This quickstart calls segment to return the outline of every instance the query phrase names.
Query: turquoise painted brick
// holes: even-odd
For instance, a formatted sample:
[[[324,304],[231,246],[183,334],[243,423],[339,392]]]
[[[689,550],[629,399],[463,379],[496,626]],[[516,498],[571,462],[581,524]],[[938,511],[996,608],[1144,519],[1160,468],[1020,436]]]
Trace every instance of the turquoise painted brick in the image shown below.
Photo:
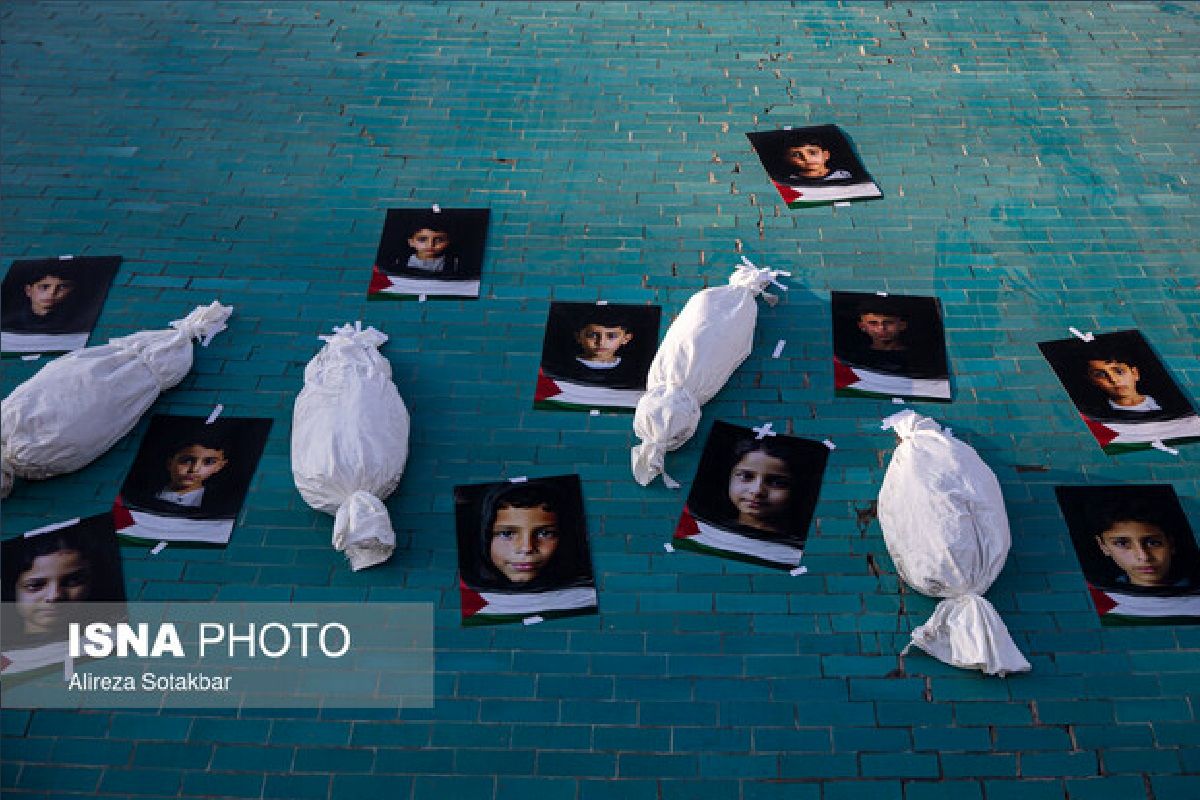
[[[1145,786],[1141,777],[1127,776],[1104,776],[1088,779],[1067,779],[1065,783],[1069,796],[1073,800],[1112,800],[1145,797]]]
[[[1024,777],[1088,776],[1097,774],[1098,767],[1096,754],[1091,752],[1076,752],[1074,753],[1030,753],[1021,755],[1021,772]]]
[[[25,739],[19,740],[5,741],[4,750],[12,757],[11,749],[18,744],[36,742],[52,746],[53,750],[49,760],[60,763],[103,766],[103,765],[122,766],[127,764],[133,749],[132,743],[120,741],[111,741],[95,739],[62,739],[54,740]]]
[[[531,796],[536,796],[545,800],[573,800],[576,796],[576,782],[571,779],[556,779],[500,776],[497,781],[495,800],[523,800]]]
[[[572,777],[595,777],[616,776],[617,766],[616,756],[602,753],[577,753],[544,751],[537,754],[537,775]]]
[[[399,776],[342,775],[332,775],[332,784],[329,796],[332,800],[385,800],[399,796],[407,796],[411,793],[413,779]]]
[[[180,790],[183,774],[173,769],[106,769],[97,791],[104,793],[139,795],[150,794],[169,796],[176,796]]]
[[[659,796],[658,782],[652,780],[633,779],[607,781],[585,780],[579,780],[579,800],[658,800]]]
[[[860,756],[861,772],[866,777],[939,777],[938,759],[934,756],[917,754],[905,754],[901,755],[866,753]]]
[[[144,714],[112,714],[108,735],[111,739],[129,739],[141,742],[158,740],[165,741],[182,741],[186,740],[193,721],[189,717],[180,716],[172,717]]]
[[[270,772],[286,772],[291,769],[295,753],[291,748],[280,748],[256,746],[230,745],[218,745],[214,749],[209,766],[212,770],[233,772],[262,770]]]
[[[868,796],[882,800],[900,800],[903,796],[903,784],[897,781],[869,780],[871,781],[835,782],[827,782],[822,785],[823,800],[849,800],[856,797],[862,797],[864,793]]]
[[[979,782],[969,781],[949,781],[929,782],[909,781],[904,786],[904,800],[970,800],[982,800],[982,787]]]
[[[295,775],[267,775],[262,795],[263,798],[278,798],[290,800],[305,800],[311,798],[328,798],[330,787],[330,776],[326,775],[317,776]]]
[[[138,744],[132,760],[133,766],[171,768],[182,770],[207,768],[212,757],[212,747],[208,745],[145,742]]]
[[[42,793],[61,792],[94,792],[103,772],[98,768],[80,767],[51,767],[26,764],[23,768],[16,782],[18,788]]]
[[[244,773],[187,772],[183,774],[182,793],[225,797],[248,798],[261,797],[263,790],[265,776]]]

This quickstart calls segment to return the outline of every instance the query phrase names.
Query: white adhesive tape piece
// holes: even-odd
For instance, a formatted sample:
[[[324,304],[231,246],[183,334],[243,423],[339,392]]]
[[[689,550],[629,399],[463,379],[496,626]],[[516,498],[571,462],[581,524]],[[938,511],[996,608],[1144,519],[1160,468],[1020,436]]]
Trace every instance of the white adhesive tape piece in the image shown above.
[[[590,416],[599,416],[601,413],[599,409],[592,409],[588,412]]]
[[[953,438],[953,428],[949,427],[945,427],[943,430],[944,434],[948,437]]]
[[[883,297],[887,297],[889,296],[887,292],[880,291],[876,291],[875,294],[878,296]]]
[[[778,435],[773,429],[773,425],[771,422],[767,422],[760,426],[756,426],[751,428],[756,434],[756,440],[761,440],[767,437],[772,437]]]
[[[834,203],[834,207],[847,207],[851,205],[851,203],[847,201],[838,201]]]
[[[1094,339],[1094,334],[1090,331],[1085,333],[1074,327],[1069,327],[1068,330],[1075,336],[1085,342],[1092,342]]]
[[[598,300],[595,305],[601,306],[605,306],[609,304],[609,301],[605,300]]]
[[[786,131],[788,131],[792,130],[792,126],[790,125],[784,125],[782,129]]]
[[[21,356],[21,361],[34,361],[40,358],[42,354],[37,353],[35,354],[29,354]]]
[[[799,576],[807,573],[809,569],[805,566],[798,566],[793,569],[789,571],[789,575],[794,576]]]
[[[509,479],[509,483],[523,483],[528,481],[527,476],[517,476]]]
[[[670,476],[664,471],[662,475],[663,482],[666,487],[670,489],[679,489],[681,484]]]
[[[772,358],[776,359],[780,358],[786,345],[786,339],[779,339],[772,354]]]
[[[151,555],[157,555],[163,551],[168,546],[168,542],[164,541],[160,541],[149,551]]]
[[[63,254],[58,257],[59,260],[71,260],[76,257],[72,254]]]
[[[668,542],[663,544],[663,548],[666,552],[671,553],[675,553],[675,547],[670,543]]]
[[[522,623],[527,626],[536,624],[540,623],[544,621],[543,617],[536,615],[532,615],[534,616],[527,617],[522,620]]]
[[[426,294],[422,293],[418,295],[418,301],[421,302],[426,302],[427,298]]]
[[[836,443],[829,439],[825,439],[821,441],[830,451],[837,449]]]
[[[891,403],[897,405],[903,405],[905,402],[904,398],[898,397],[894,397],[891,399]]]
[[[217,404],[206,420],[205,424],[210,425],[214,423],[224,410],[223,404]]]
[[[73,659],[68,650],[63,663],[63,678],[64,682],[70,683],[75,673]]]
[[[66,521],[55,523],[37,528],[33,530],[27,531],[23,534],[23,538],[28,538],[52,531],[71,526],[80,522],[80,518],[78,517]]]
[[[1159,439],[1151,443],[1153,448],[1175,456],[1179,455],[1179,450],[1169,446]]]
[[[439,204],[433,203],[431,207],[433,213],[441,213],[442,210]]]

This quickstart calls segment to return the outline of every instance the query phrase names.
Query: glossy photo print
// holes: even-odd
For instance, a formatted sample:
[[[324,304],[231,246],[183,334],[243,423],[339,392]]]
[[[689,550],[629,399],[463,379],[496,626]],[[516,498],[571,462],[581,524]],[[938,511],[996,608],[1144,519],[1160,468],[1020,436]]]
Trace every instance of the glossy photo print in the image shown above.
[[[228,542],[264,448],[271,425],[271,419],[220,417],[210,423],[203,417],[157,415],[152,418],[135,460],[114,504],[113,516],[116,529],[123,538],[154,544],[160,542],[223,546]]]
[[[1058,486],[1055,491],[1094,604],[1103,625],[1200,624],[1200,549],[1173,487],[1165,484],[1150,485],[1090,486]]]
[[[863,165],[847,136],[835,124],[747,133],[750,142],[783,200],[791,209],[842,202],[865,200],[882,197],[882,193]]]
[[[952,397],[941,308],[937,298],[929,297],[834,291],[832,295],[834,385],[837,396],[885,398],[950,402]]]
[[[550,305],[534,401],[535,408],[580,411],[603,410],[632,412],[645,390],[648,370],[657,348],[661,311],[658,306],[555,302]]]
[[[1077,338],[1043,342],[1038,345],[1091,432],[1103,449],[1110,454],[1200,441],[1200,420],[1191,401],[1183,393],[1144,337],[1136,330],[1094,335],[1092,342]]]
[[[4,623],[0,626],[0,676],[6,677],[64,663],[67,655],[68,625],[73,621],[100,621],[85,613],[102,602],[114,622],[123,617],[123,608],[126,598],[120,553],[111,515],[107,513],[48,526],[0,543],[0,597]]]
[[[463,625],[496,624],[597,613],[597,598],[586,529],[580,481],[577,475],[563,476],[462,486],[454,488]]]
[[[0,286],[0,352],[16,354],[64,352],[84,348],[101,312],[111,284],[122,260],[119,256],[106,257],[65,257],[14,261]]]
[[[799,565],[822,483],[829,450],[823,443],[781,434],[760,436],[755,430],[717,421],[711,430],[673,540],[675,546],[725,558],[789,570]]]
[[[477,298],[480,292],[480,283],[490,209],[434,209],[388,209],[368,291],[368,299]]]

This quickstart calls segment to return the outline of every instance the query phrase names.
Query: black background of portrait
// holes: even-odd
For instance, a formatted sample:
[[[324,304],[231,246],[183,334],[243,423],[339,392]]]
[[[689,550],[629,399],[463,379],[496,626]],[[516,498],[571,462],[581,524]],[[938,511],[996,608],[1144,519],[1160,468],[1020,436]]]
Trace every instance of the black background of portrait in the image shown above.
[[[1040,342],[1038,346],[1076,407],[1083,414],[1094,419],[1131,423],[1169,420],[1195,414],[1193,405],[1180,389],[1148,342],[1137,329],[1096,335],[1093,342],[1085,342],[1077,338]],[[1138,362],[1139,374],[1138,389],[1143,394],[1152,396],[1161,407],[1159,412],[1132,412],[1113,409],[1102,391],[1091,384],[1087,377],[1086,368],[1089,353],[1094,354],[1104,345],[1112,345],[1127,352]]]
[[[121,256],[101,257],[79,257],[63,260],[56,258],[13,261],[0,287],[0,328],[6,332],[48,334],[90,333],[100,314],[111,284],[122,262]],[[61,311],[56,310],[54,322],[50,323],[32,317],[29,300],[24,292],[24,286],[44,267],[50,267],[53,273],[76,283],[74,289],[61,305]]]
[[[268,418],[219,417],[211,426],[205,424],[206,417],[155,415],[151,420],[131,468],[121,488],[121,497],[127,507],[169,517],[208,519],[235,519],[243,503],[266,442],[272,423]],[[226,467],[207,481],[202,504],[196,508],[185,508],[159,499],[154,496],[168,484],[167,460],[178,448],[188,445],[188,439],[210,427],[228,442]]]
[[[689,512],[703,521],[729,531],[752,538],[781,542],[800,547],[804,544],[817,502],[829,453],[828,448],[822,443],[802,438],[780,434],[771,438],[773,443],[790,451],[794,462],[798,465],[794,479],[790,510],[786,516],[792,523],[784,534],[774,534],[737,524],[737,510],[728,498],[729,477],[735,464],[734,449],[739,442],[756,439],[754,430],[718,420],[714,422],[705,445],[687,501]]]
[[[479,280],[481,273],[490,213],[489,209],[443,209],[434,215],[429,208],[414,209],[388,209],[375,262],[376,266],[388,273],[431,280]],[[446,271],[434,273],[408,268],[406,264],[413,251],[408,244],[412,226],[432,215],[445,229],[451,240],[445,253]]]
[[[1176,535],[1172,569],[1176,576],[1192,576],[1193,581],[1200,580],[1200,552],[1194,534],[1173,487],[1168,484],[1129,484],[1100,486],[1055,486],[1055,492],[1084,576],[1088,583],[1098,587],[1163,595],[1187,593],[1187,590],[1143,589],[1119,583],[1118,579],[1124,572],[1100,550],[1095,540],[1112,506],[1126,509],[1129,505],[1152,508],[1164,527],[1169,525]],[[1194,582],[1192,592],[1198,587]]]
[[[845,363],[912,378],[945,379],[949,377],[948,362],[940,301],[935,297],[895,295],[880,297],[873,293],[866,293],[834,291],[830,294],[833,325],[833,353]],[[882,300],[895,307],[898,313],[907,319],[908,327],[901,337],[909,348],[904,353],[909,365],[902,371],[872,367],[861,354],[870,348],[870,338],[858,328],[858,307],[861,302],[874,299]]]
[[[549,376],[611,388],[644,389],[649,368],[657,349],[661,310],[659,306],[616,304],[600,306],[593,303],[552,302],[549,309],[543,346],[542,369]],[[591,370],[576,361],[579,347],[574,338],[576,330],[589,322],[611,326],[620,318],[634,339],[617,353],[622,357],[621,364],[610,370]]]
[[[822,125],[772,131],[750,132],[746,133],[764,168],[774,181],[794,186],[836,186],[873,181],[856,152],[848,136],[835,125]],[[786,151],[789,146],[801,144],[807,135],[815,135],[824,143],[831,156],[826,165],[832,171],[843,169],[851,172],[851,178],[838,180],[804,179],[791,177],[797,169],[786,160]]]
[[[454,491],[459,570],[463,580],[470,588],[480,591],[520,594],[576,587],[594,586],[594,574],[590,555],[579,475],[564,475],[532,479],[515,484],[509,481],[455,486]],[[485,531],[495,498],[509,489],[540,485],[548,486],[562,506],[558,513],[560,543],[553,576],[542,576],[528,584],[515,585],[501,577],[497,578],[492,570],[480,562],[486,557],[483,544],[489,540]]]

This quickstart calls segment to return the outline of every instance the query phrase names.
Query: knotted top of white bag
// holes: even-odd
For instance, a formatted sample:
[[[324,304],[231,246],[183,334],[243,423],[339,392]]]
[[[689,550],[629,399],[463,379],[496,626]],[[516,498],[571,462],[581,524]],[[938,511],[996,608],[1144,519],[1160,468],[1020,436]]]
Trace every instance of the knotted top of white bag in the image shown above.
[[[183,319],[172,321],[170,327],[177,329],[190,339],[200,340],[202,346],[206,347],[214,336],[227,328],[226,323],[233,311],[233,307],[221,305],[217,300],[207,306],[198,306]]]
[[[377,349],[389,339],[387,335],[371,326],[364,328],[360,320],[354,323],[335,327],[332,334],[318,337],[327,344],[305,367],[305,382],[333,389],[340,387],[348,380],[380,376],[389,381],[392,374],[390,365]]]
[[[743,255],[740,263],[736,266],[728,281],[731,286],[749,289],[756,296],[760,294],[769,305],[773,306],[779,301],[777,296],[765,291],[767,285],[773,285],[786,292],[788,288],[778,281],[778,277],[788,277],[791,273],[787,271],[772,269],[768,267],[760,268]]]
[[[348,323],[334,328],[332,335],[324,335],[317,337],[321,340],[331,344],[336,343],[340,345],[353,345],[363,348],[377,348],[389,340],[387,335],[371,326],[363,329],[361,321],[357,321],[352,325]]]
[[[881,429],[886,430],[890,429],[902,440],[908,439],[922,432],[940,433],[944,430],[935,420],[918,414],[909,408],[889,416],[882,420]]]

